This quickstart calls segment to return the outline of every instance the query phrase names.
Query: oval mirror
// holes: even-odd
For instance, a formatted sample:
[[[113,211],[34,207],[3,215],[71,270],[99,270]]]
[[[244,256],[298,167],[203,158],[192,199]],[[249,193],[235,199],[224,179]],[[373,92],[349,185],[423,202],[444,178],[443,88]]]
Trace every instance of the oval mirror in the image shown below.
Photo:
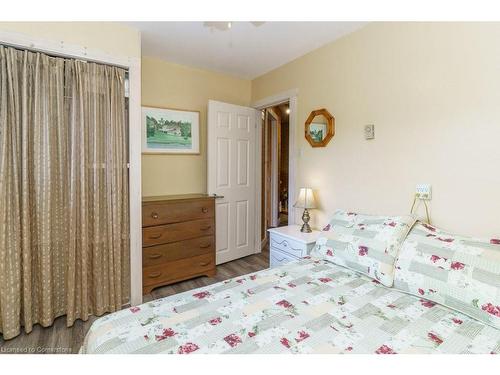
[[[311,112],[305,124],[305,136],[308,141],[312,147],[325,147],[334,135],[335,133],[335,120],[333,116],[325,109],[320,109]]]

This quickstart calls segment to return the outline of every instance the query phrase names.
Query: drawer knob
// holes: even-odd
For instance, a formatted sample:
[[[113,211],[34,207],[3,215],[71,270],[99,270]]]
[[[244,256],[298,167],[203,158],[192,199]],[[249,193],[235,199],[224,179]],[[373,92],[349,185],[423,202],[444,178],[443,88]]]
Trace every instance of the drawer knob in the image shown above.
[[[163,255],[159,254],[150,254],[149,257],[149,259],[157,259],[161,257]]]
[[[161,274],[161,272],[154,272],[156,273],[149,274],[148,277],[151,278],[156,278],[160,276]]]
[[[161,236],[161,234],[157,234],[159,235],[153,235],[149,236],[149,239],[159,239]]]
[[[211,244],[203,244],[205,245],[201,245],[198,247],[203,248],[207,248],[211,246]]]
[[[208,230],[212,227],[210,226],[207,226],[199,228],[204,231]]]
[[[158,213],[154,212],[152,212],[151,217],[154,219],[158,219],[159,217]]]
[[[208,208],[204,207],[203,206],[202,211],[203,213],[207,213],[208,212]]]
[[[200,263],[200,266],[204,267],[202,266],[207,266],[211,263],[209,262],[202,262],[204,263]]]

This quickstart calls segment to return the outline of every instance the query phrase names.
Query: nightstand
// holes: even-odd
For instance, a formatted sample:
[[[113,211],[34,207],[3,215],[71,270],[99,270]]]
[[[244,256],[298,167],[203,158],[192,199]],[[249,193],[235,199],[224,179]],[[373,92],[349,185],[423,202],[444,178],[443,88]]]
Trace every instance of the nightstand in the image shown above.
[[[270,252],[270,267],[273,268],[308,255],[314,246],[316,241],[319,236],[320,232],[315,230],[310,233],[301,233],[299,225],[291,225],[283,227],[273,228],[268,230],[270,237],[270,244],[269,248]]]

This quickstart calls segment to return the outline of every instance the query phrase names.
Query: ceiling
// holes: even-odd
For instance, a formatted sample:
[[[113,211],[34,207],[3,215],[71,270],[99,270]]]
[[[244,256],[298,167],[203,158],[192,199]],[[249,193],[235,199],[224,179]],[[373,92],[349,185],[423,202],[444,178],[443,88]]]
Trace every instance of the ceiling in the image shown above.
[[[248,79],[252,79],[339,38],[344,35],[358,29],[367,23],[360,22],[231,22],[231,28],[223,31],[216,27],[206,27],[203,22],[128,22],[127,24],[140,30],[142,34],[142,55],[154,57],[184,65],[216,71]]]

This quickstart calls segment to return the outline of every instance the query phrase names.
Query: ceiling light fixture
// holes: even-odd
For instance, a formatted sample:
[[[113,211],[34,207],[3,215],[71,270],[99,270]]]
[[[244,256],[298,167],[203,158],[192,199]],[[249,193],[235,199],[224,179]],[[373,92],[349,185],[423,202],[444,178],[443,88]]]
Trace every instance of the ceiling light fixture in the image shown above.
[[[223,21],[217,22],[211,21],[207,21],[203,23],[203,26],[209,28],[212,32],[215,28],[216,29],[220,31],[226,31],[232,28],[232,21]],[[262,26],[265,22],[250,22],[254,27],[258,27]]]
[[[286,114],[290,114],[290,108],[287,108],[286,110]]]

